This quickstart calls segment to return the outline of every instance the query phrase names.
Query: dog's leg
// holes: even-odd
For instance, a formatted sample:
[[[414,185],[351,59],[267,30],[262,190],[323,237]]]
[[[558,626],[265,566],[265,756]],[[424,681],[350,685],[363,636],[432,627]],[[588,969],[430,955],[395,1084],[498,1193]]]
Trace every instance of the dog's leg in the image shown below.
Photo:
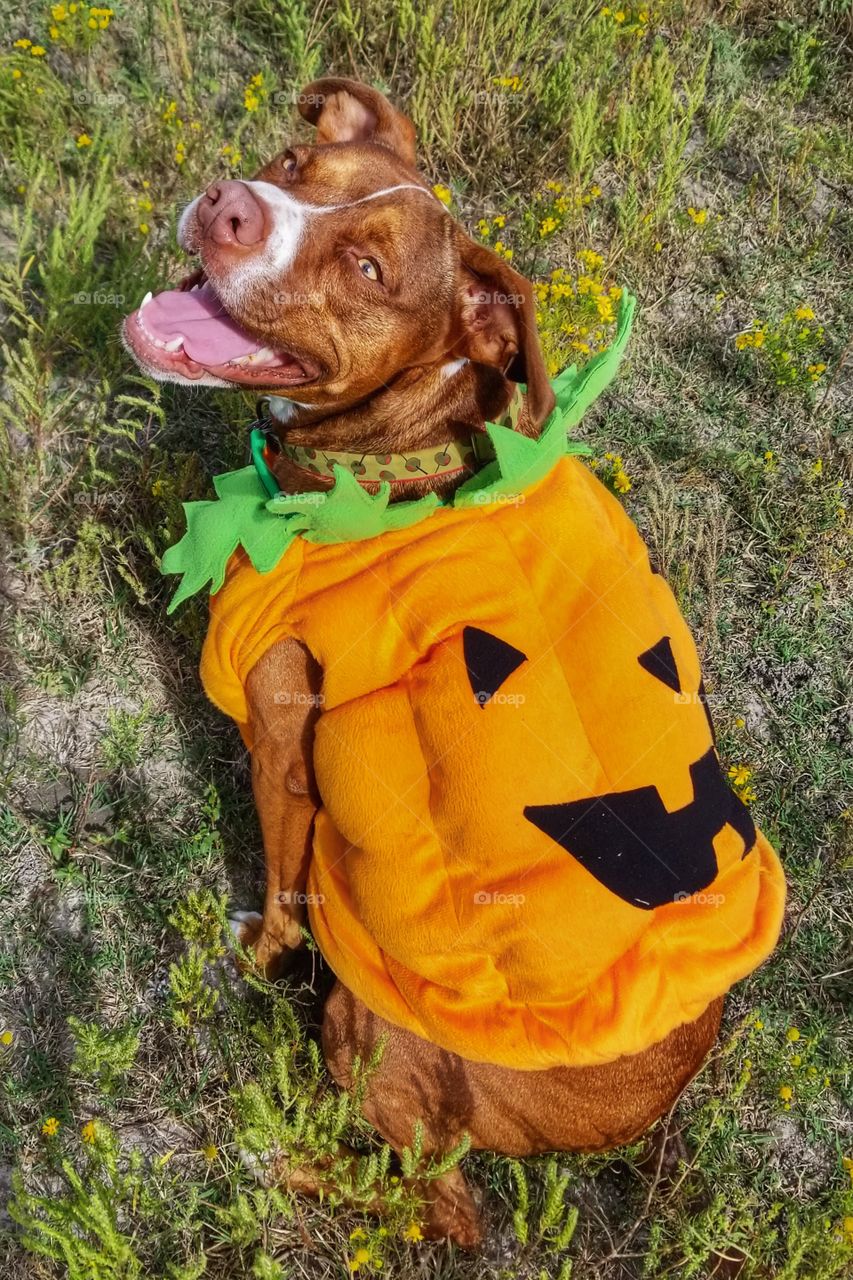
[[[353,1088],[353,1057],[368,1061],[380,1036],[387,1037],[385,1052],[375,1075],[369,1083],[363,1108],[364,1116],[398,1154],[412,1144],[415,1121],[422,1121],[424,1157],[439,1156],[453,1149],[466,1132],[471,1132],[474,1146],[480,1146],[470,1124],[474,1104],[465,1077],[464,1061],[374,1016],[338,982],[326,1002],[322,1031],[324,1056],[330,1073],[343,1089]],[[451,1239],[462,1248],[474,1248],[482,1242],[483,1228],[479,1210],[462,1171],[458,1167],[434,1179],[412,1181],[424,1204],[424,1234],[431,1239]]]
[[[313,818],[319,803],[315,790],[311,760],[313,731],[319,708],[319,669],[306,649],[294,640],[272,646],[253,668],[246,683],[253,740],[252,761],[253,792],[262,830],[266,865],[266,892],[262,919],[255,924],[243,923],[239,932],[243,944],[253,946],[258,964],[272,977],[286,952],[299,946],[302,939],[301,928],[305,915],[304,891],[310,857]]]
[[[327,1001],[322,1029],[324,1053],[329,1071],[342,1088],[351,1089],[353,1057],[368,1060],[380,1036],[387,1037],[386,1049],[365,1094],[364,1115],[397,1152],[411,1144],[413,1122],[420,1117],[424,1130],[424,1153],[440,1155],[452,1149],[466,1132],[474,1147],[520,1157],[562,1150],[588,1151],[609,1149],[635,1140],[672,1106],[713,1045],[719,1025],[722,1001],[715,1001],[695,1022],[684,1025],[645,1052],[600,1066],[523,1071],[467,1061],[377,1017],[338,982]],[[473,1246],[483,1236],[479,1213],[460,1169],[420,1186],[426,1205],[425,1233],[434,1237],[449,1236],[463,1246]]]

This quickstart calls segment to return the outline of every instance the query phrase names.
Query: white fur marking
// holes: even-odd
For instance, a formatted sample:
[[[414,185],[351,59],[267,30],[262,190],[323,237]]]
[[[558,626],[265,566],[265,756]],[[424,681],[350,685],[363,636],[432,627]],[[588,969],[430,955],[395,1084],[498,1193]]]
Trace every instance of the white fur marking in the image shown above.
[[[186,235],[188,223],[194,214],[197,207],[202,197],[198,196],[187,205],[180,217],[177,230],[177,240],[179,245],[186,250],[190,252],[196,252],[196,247],[188,240]]]
[[[293,399],[277,396],[270,396],[268,401],[270,412],[276,420],[284,424],[288,422],[294,415],[298,409],[309,407]]]

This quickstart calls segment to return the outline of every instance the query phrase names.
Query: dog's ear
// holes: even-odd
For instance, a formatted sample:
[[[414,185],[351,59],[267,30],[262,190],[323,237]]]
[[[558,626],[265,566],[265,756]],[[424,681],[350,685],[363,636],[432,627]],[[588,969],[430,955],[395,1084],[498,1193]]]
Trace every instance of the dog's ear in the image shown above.
[[[497,366],[511,380],[527,384],[527,414],[532,425],[539,427],[554,409],[555,401],[539,341],[536,323],[536,306],[531,284],[486,246],[478,244],[458,232],[462,277],[459,292],[457,327],[460,336],[454,346],[454,354],[467,356],[471,361]]]
[[[331,77],[317,80],[304,87],[299,95],[299,110],[304,119],[317,128],[317,143],[370,142],[382,145],[393,151],[408,164],[414,167],[416,159],[414,126],[408,118],[394,108],[381,92],[360,82],[344,78]]]

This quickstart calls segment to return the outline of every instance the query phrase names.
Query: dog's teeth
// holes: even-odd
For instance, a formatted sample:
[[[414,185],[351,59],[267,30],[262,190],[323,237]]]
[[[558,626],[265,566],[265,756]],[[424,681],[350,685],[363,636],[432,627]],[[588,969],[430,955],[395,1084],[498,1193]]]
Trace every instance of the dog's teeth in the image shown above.
[[[171,352],[176,352],[182,347],[184,339],[183,335],[179,335],[163,345],[165,350]]]
[[[152,299],[153,295],[151,291],[148,291],[142,300],[139,306],[140,312]]]
[[[271,349],[267,347],[263,347],[254,354],[254,359],[256,363],[269,363],[275,359],[275,352]]]

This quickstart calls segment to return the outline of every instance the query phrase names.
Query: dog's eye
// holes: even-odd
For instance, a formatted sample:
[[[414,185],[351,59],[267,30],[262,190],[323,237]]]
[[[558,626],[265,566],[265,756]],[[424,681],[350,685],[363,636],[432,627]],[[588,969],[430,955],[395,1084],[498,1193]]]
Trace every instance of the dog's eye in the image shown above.
[[[294,174],[297,168],[297,156],[291,151],[286,151],[282,158],[282,167],[288,175]]]
[[[378,265],[373,259],[364,257],[357,259],[359,269],[366,278],[372,281],[381,282],[381,273]]]

